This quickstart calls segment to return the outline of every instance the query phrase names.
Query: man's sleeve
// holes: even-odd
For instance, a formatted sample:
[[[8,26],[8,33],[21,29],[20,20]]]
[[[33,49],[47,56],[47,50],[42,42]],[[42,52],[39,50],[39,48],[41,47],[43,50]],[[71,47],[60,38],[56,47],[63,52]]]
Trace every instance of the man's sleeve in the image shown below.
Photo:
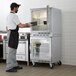
[[[17,15],[15,15],[13,20],[16,25],[17,25],[21,22],[20,21]]]

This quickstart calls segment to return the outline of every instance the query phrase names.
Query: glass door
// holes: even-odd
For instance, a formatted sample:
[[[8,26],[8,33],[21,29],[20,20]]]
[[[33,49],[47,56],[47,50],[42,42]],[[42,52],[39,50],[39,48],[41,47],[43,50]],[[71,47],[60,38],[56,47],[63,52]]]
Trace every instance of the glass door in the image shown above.
[[[42,10],[44,9],[40,10],[36,10],[32,11],[32,22],[35,22],[36,20],[37,24],[36,26],[32,26],[32,31],[47,31],[48,30],[47,23],[47,10]]]
[[[32,26],[32,31],[35,32],[33,31],[37,32],[35,31],[40,32],[50,32],[51,29],[50,28],[51,19],[50,21],[51,17],[51,15],[49,6],[46,7],[48,8],[35,9],[32,10],[32,22],[37,22],[37,25],[36,26]]]
[[[51,40],[49,39],[31,39],[32,48],[31,49],[31,53],[32,59],[43,60],[49,60],[51,57]]]

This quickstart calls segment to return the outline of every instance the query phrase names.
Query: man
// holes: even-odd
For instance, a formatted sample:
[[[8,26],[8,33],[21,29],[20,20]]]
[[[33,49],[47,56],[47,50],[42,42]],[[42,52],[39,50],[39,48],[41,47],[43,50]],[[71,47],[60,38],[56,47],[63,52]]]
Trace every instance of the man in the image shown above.
[[[19,26],[21,28],[28,27],[29,25],[29,27],[33,25],[29,23],[25,24],[22,24],[19,19],[17,15],[15,13],[19,12],[18,11],[18,9],[20,5],[16,3],[12,3],[10,6],[11,10],[10,14],[7,16],[7,26],[6,26],[8,41],[8,52],[9,50],[7,61],[6,72],[17,72],[18,69],[22,69],[22,67],[18,66],[18,64],[16,60],[16,52],[18,45],[18,41],[19,37],[18,39],[19,35],[18,32]]]

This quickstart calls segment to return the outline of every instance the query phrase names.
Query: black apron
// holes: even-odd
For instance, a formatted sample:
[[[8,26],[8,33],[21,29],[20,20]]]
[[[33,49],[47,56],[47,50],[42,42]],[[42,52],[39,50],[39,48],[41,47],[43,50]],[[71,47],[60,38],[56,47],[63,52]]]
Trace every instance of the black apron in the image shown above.
[[[18,45],[19,37],[18,29],[19,30],[18,24],[15,30],[8,29],[10,30],[10,34],[8,44],[8,46],[12,48],[17,49]],[[11,13],[13,13],[12,11]]]

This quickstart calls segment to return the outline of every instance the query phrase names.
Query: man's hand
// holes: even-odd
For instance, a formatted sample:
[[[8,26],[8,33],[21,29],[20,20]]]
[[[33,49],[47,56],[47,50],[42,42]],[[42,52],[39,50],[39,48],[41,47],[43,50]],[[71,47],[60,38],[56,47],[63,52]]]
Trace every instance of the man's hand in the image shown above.
[[[31,23],[21,24],[20,22],[18,25],[20,28],[31,27],[33,25]]]
[[[31,27],[33,25],[30,23],[28,23],[28,26]]]

